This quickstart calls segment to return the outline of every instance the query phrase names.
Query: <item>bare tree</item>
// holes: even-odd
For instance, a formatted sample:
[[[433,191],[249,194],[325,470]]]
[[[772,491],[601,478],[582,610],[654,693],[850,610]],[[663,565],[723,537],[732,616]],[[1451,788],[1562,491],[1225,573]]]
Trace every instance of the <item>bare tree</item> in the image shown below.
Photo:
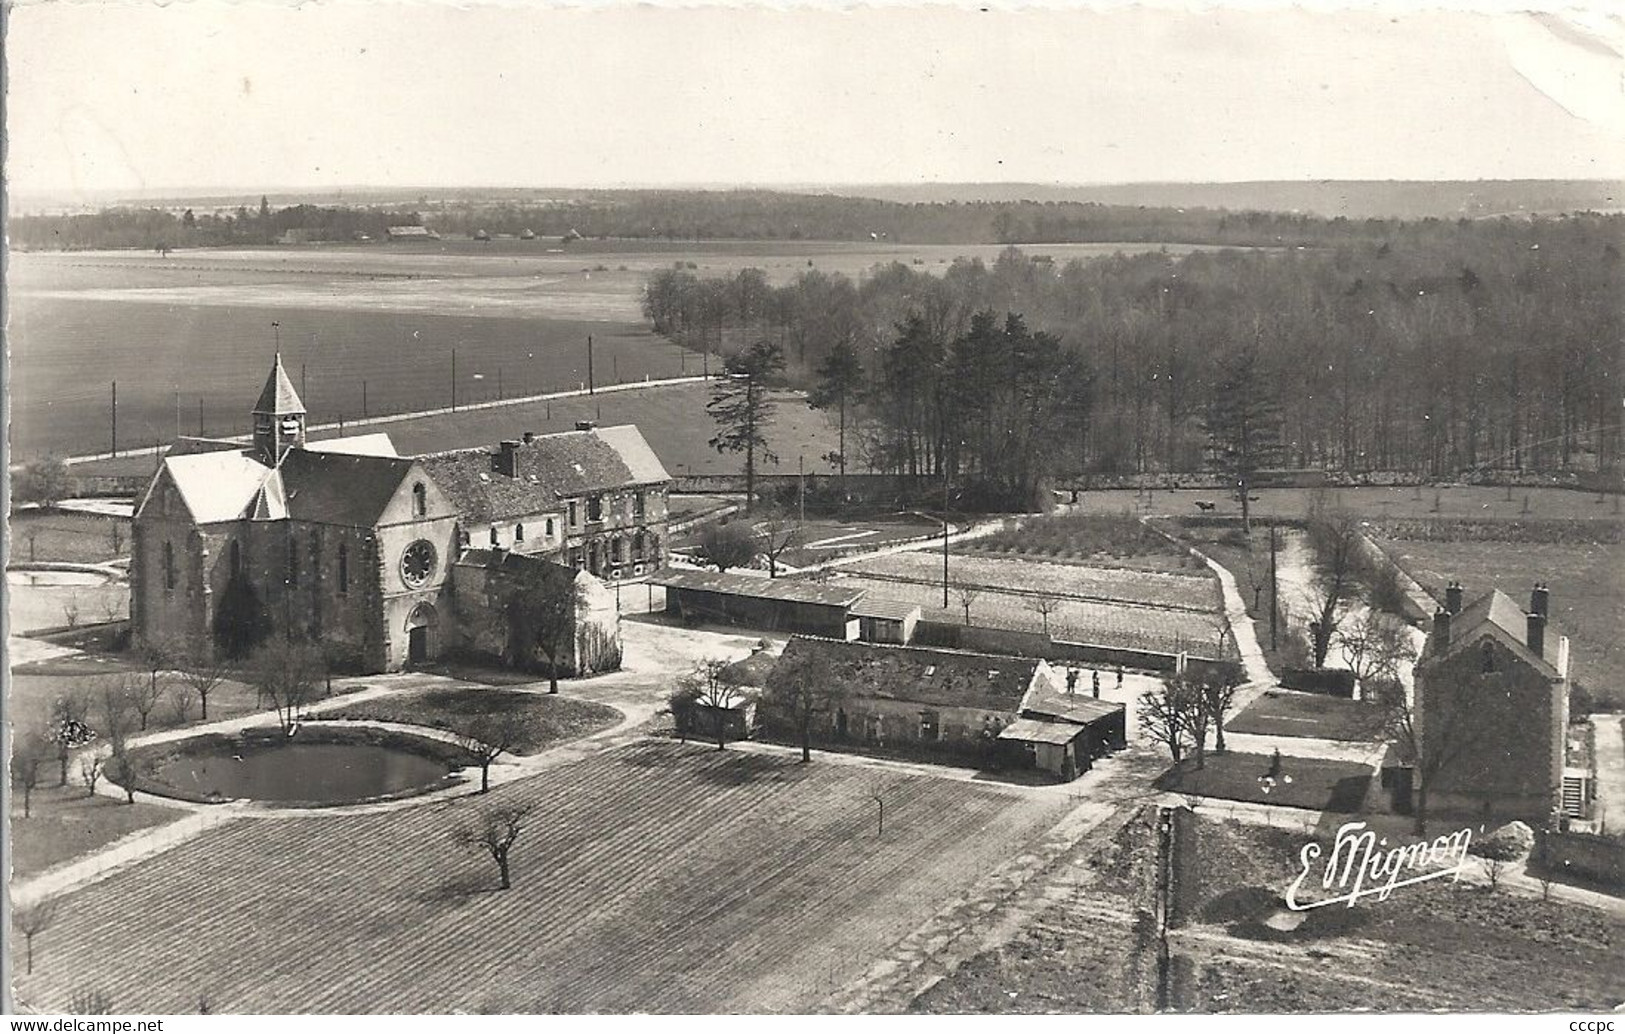
[[[775,670],[774,678],[762,703],[788,718],[798,731],[802,750],[802,763],[810,762],[811,729],[814,717],[833,709],[844,695],[844,687],[837,682],[825,657],[815,651],[802,656],[800,663],[784,671]]]
[[[971,607],[981,594],[981,588],[968,583],[960,582],[956,584],[956,596],[963,610],[965,625],[971,625]]]
[[[523,830],[525,821],[533,806],[516,804],[490,808],[481,812],[477,823],[454,832],[454,841],[461,845],[482,850],[490,856],[498,868],[500,889],[506,890],[511,888],[510,852]]]
[[[1308,534],[1318,578],[1308,600],[1315,615],[1309,626],[1315,668],[1323,667],[1347,603],[1357,595],[1361,576],[1363,539],[1358,520],[1351,512],[1314,507],[1311,512]]]
[[[22,792],[25,818],[31,817],[31,794],[38,787],[40,766],[45,762],[49,745],[44,737],[36,733],[17,735],[14,741],[10,758],[10,777],[14,788]]]
[[[1212,723],[1212,716],[1203,695],[1201,682],[1187,673],[1173,677],[1182,683],[1174,695],[1179,703],[1184,723],[1194,750],[1195,769],[1202,769],[1205,765],[1206,742],[1209,728]]]
[[[756,542],[748,527],[740,521],[707,524],[701,531],[699,539],[699,556],[707,563],[724,573],[731,568],[749,565],[756,555]]]
[[[166,686],[155,678],[142,678],[134,673],[125,681],[124,692],[130,706],[138,716],[138,731],[143,732],[147,731],[150,716],[163,697]]]
[[[1201,698],[1201,708],[1211,720],[1215,733],[1215,752],[1225,753],[1224,726],[1226,716],[1234,701],[1235,694],[1246,681],[1244,668],[1237,662],[1224,662],[1205,671],[1199,680],[1199,691]]]
[[[575,579],[577,574],[540,564],[526,564],[518,567],[504,583],[502,609],[507,621],[511,653],[517,663],[533,665],[538,655],[546,657],[551,693],[557,694],[560,662],[574,637],[577,619],[585,597],[585,587]]]
[[[192,708],[196,695],[190,687],[185,685],[178,685],[173,687],[169,695],[170,705],[170,715],[176,726],[184,726],[191,720]]]
[[[1043,633],[1047,639],[1049,635],[1049,617],[1060,607],[1060,601],[1054,597],[1040,596],[1026,602],[1027,608],[1041,615]]]
[[[56,918],[57,904],[55,900],[44,900],[31,905],[13,909],[13,922],[25,940],[26,966],[25,972],[31,975],[34,962],[34,938],[52,925]]]
[[[77,628],[81,612],[77,593],[71,593],[67,601],[62,604],[62,608],[66,626],[69,630]]]
[[[122,594],[104,593],[100,599],[101,615],[105,623],[111,624],[121,619],[123,612],[123,602],[124,598]]]
[[[1403,665],[1415,658],[1416,651],[1408,625],[1392,615],[1372,609],[1350,619],[1337,631],[1337,640],[1350,667],[1361,684],[1398,679]]]
[[[231,661],[225,656],[224,651],[216,650],[206,636],[195,636],[186,641],[178,675],[181,680],[197,695],[201,708],[200,719],[208,721],[208,696],[228,678],[232,670]]]
[[[1167,747],[1174,763],[1182,761],[1190,732],[1188,717],[1193,705],[1187,681],[1181,676],[1169,676],[1160,681],[1159,687],[1141,694],[1137,709],[1138,721],[1142,729],[1149,737]]]
[[[98,754],[92,754],[81,759],[78,767],[81,780],[85,786],[89,797],[94,798],[98,783],[103,773],[103,760]]]
[[[729,731],[728,716],[742,698],[741,689],[724,681],[722,674],[729,665],[728,661],[714,658],[701,661],[694,669],[681,678],[677,694],[689,701],[690,716],[708,711],[712,722],[712,731],[719,751],[725,749]]]
[[[454,730],[462,747],[475,757],[481,768],[480,794],[489,791],[489,767],[502,754],[511,752],[523,733],[522,715],[516,710],[505,710],[500,712],[474,715],[459,723]]]
[[[249,678],[263,697],[270,698],[283,732],[291,731],[303,708],[312,697],[320,681],[324,662],[319,648],[305,641],[279,637],[273,637],[253,655],[248,671]]]
[[[155,703],[161,697],[158,685],[160,673],[172,667],[185,655],[184,643],[175,637],[162,634],[146,635],[139,641],[135,651],[149,675],[148,697]],[[141,728],[145,729],[145,714]]]
[[[776,577],[778,561],[783,554],[799,545],[803,537],[803,528],[795,514],[783,507],[775,505],[764,510],[756,525],[756,534],[762,547],[761,551],[768,561],[770,578]]]

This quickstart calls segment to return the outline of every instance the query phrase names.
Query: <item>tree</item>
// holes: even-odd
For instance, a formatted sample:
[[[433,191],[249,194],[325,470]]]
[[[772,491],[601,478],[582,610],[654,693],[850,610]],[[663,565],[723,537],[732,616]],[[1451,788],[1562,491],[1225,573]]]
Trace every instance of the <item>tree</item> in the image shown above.
[[[1049,637],[1049,618],[1059,607],[1060,601],[1055,598],[1047,596],[1040,596],[1026,602],[1027,608],[1041,615],[1043,635]]]
[[[1225,718],[1233,702],[1236,693],[1246,680],[1245,670],[1239,663],[1225,662],[1205,671],[1199,680],[1199,688],[1202,708],[1211,720],[1215,733],[1215,752],[1225,753],[1224,726]]]
[[[557,694],[559,663],[573,640],[578,612],[583,605],[585,589],[571,570],[543,563],[521,563],[505,576],[501,592],[502,606],[508,625],[511,651],[516,661],[527,667],[534,664],[538,653],[546,658],[551,694]]]
[[[93,754],[81,759],[79,766],[79,772],[81,779],[87,790],[87,795],[93,798],[99,781],[103,773],[103,759],[98,755]]]
[[[124,680],[124,694],[130,706],[138,715],[138,732],[147,732],[149,717],[163,697],[164,685],[158,682],[154,676],[144,680],[133,673]]]
[[[1416,653],[1410,627],[1399,619],[1387,613],[1372,608],[1344,622],[1338,629],[1337,636],[1345,658],[1362,686],[1372,682],[1398,679],[1403,665],[1414,658]]]
[[[964,624],[971,625],[971,607],[981,594],[981,588],[972,584],[959,581],[956,585],[956,596],[964,613]]]
[[[741,699],[741,690],[723,680],[722,674],[729,665],[728,661],[714,658],[704,660],[680,679],[677,694],[688,702],[690,716],[708,712],[719,751],[725,749],[729,730],[728,716]]]
[[[25,819],[31,816],[31,794],[39,785],[39,768],[45,761],[51,746],[44,736],[36,734],[18,734],[14,740],[10,759],[9,772],[13,787],[22,792]]]
[[[776,343],[764,340],[729,358],[725,366],[725,377],[714,386],[707,408],[718,426],[718,433],[708,443],[720,453],[743,453],[745,457],[746,495],[746,511],[750,511],[754,501],[756,468],[759,459],[777,463],[777,457],[768,447],[766,432],[775,415],[776,405],[768,393],[773,378],[783,371],[785,363],[782,348]]]
[[[518,711],[510,709],[497,712],[472,715],[453,727],[460,745],[475,757],[481,768],[481,784],[479,792],[484,794],[489,788],[489,768],[496,758],[511,751],[522,736],[524,729],[522,717]]]
[[[62,609],[66,627],[71,630],[77,628],[81,612],[77,593],[72,593],[62,605]]]
[[[58,456],[47,456],[24,465],[15,483],[16,501],[27,503],[35,503],[43,509],[50,509],[72,493],[74,481],[65,461]]]
[[[140,638],[135,651],[149,674],[148,686],[141,693],[132,685],[130,689],[132,702],[141,716],[141,730],[145,732],[147,716],[161,697],[158,679],[160,673],[175,666],[185,655],[185,642],[169,635],[149,634]]]
[[[108,520],[106,532],[109,546],[116,557],[123,556],[127,535],[127,531],[124,518],[115,516]]]
[[[835,409],[837,415],[838,441],[837,449],[829,458],[834,461],[839,476],[839,490],[843,503],[846,498],[846,480],[847,458],[846,435],[849,409],[855,402],[862,385],[864,371],[856,349],[850,341],[841,341],[836,344],[816,369],[818,379],[807,399],[809,407],[820,410]]]
[[[756,542],[748,527],[741,522],[736,521],[724,523],[709,523],[702,528],[699,539],[699,557],[724,573],[730,568],[745,566],[756,557]]]
[[[186,640],[178,672],[181,679],[197,696],[200,702],[201,720],[208,721],[208,696],[228,678],[233,667],[224,650],[217,650],[209,640],[201,635]]]
[[[523,830],[525,821],[533,809],[531,805],[511,804],[483,810],[475,824],[456,831],[452,837],[457,844],[481,850],[488,853],[498,868],[500,889],[506,890],[511,888],[510,852]]]
[[[1137,711],[1138,721],[1143,731],[1152,739],[1166,746],[1175,764],[1182,760],[1190,731],[1189,714],[1199,705],[1188,680],[1181,675],[1170,675],[1160,681],[1158,688],[1144,692],[1139,699]]]
[[[810,762],[811,728],[815,716],[833,710],[843,698],[845,687],[836,679],[825,656],[814,651],[801,656],[799,663],[786,669],[782,660],[762,702],[764,707],[787,719],[798,732],[802,750],[802,763]]]
[[[1312,510],[1308,530],[1309,543],[1313,552],[1317,578],[1309,603],[1315,616],[1309,627],[1315,668],[1323,668],[1346,604],[1357,594],[1363,562],[1361,550],[1364,542],[1358,518],[1348,511]]]
[[[763,547],[761,551],[768,561],[770,578],[776,577],[778,560],[786,552],[800,544],[803,529],[795,514],[784,507],[775,504],[764,511],[755,528]]]
[[[248,678],[263,698],[269,698],[276,713],[280,726],[285,733],[291,732],[304,706],[313,697],[321,679],[324,663],[320,649],[309,641],[284,637],[273,637],[257,650],[250,661],[247,672]]]
[[[13,912],[13,921],[25,940],[26,964],[25,972],[31,975],[34,962],[34,938],[52,925],[56,918],[57,904],[56,900],[44,900],[27,906],[15,908]]]
[[[96,739],[96,732],[88,725],[89,697],[82,691],[70,691],[53,701],[51,716],[48,723],[46,736],[54,747],[59,765],[59,786],[66,786],[68,781],[68,764],[72,751],[88,744]]]
[[[1414,829],[1419,836],[1425,834],[1428,793],[1441,772],[1455,761],[1480,734],[1482,716],[1485,710],[1477,699],[1469,679],[1444,671],[1426,679],[1426,700],[1419,682],[1416,700],[1408,698],[1403,686],[1396,679],[1377,683],[1370,694],[1381,709],[1381,719],[1386,734],[1398,743],[1403,755],[1412,759],[1414,778]],[[1424,703],[1426,708],[1425,723],[1419,709]]]
[[[1222,359],[1203,425],[1209,440],[1210,466],[1230,477],[1241,504],[1244,533],[1250,535],[1250,495],[1260,471],[1276,461],[1281,452],[1280,438],[1281,418],[1260,363],[1256,342],[1251,341]]]

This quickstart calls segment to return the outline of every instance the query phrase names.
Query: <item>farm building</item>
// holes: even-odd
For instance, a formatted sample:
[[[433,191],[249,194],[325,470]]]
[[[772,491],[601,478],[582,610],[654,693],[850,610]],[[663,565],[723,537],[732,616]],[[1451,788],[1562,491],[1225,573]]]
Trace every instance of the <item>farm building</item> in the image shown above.
[[[864,595],[864,589],[822,584],[804,580],[776,579],[700,571],[674,571],[653,580],[653,584],[666,587],[666,613],[694,623],[704,622],[739,625],[766,631],[796,633],[840,639],[856,639],[860,622],[851,613],[852,607]]]
[[[859,638],[869,642],[907,645],[913,641],[916,626],[921,617],[922,608],[917,605],[890,600],[865,597],[853,606],[851,614],[859,620]]]
[[[341,668],[365,672],[397,670],[477,640],[491,645],[504,618],[494,596],[510,566],[471,551],[470,525],[496,536],[497,503],[525,514],[561,514],[564,523],[527,555],[569,568],[605,571],[603,541],[642,541],[656,551],[663,537],[664,491],[635,427],[547,436],[571,441],[536,449],[564,463],[525,468],[526,477],[496,473],[472,480],[490,491],[484,496],[448,473],[461,466],[397,455],[386,434],[306,443],[306,410],[277,357],[254,410],[253,445],[184,437],[170,447],[137,505],[131,529],[131,627],[138,640],[205,641],[236,656],[270,633],[289,633],[320,641]],[[490,452],[463,463],[492,465]],[[454,578],[454,568],[467,557],[467,573]]]
[[[389,240],[394,241],[407,240],[405,241],[439,240],[439,235],[427,227],[423,226],[402,225],[388,227],[386,232]]]
[[[815,718],[814,738],[823,745],[863,744],[916,749],[965,764],[1001,763],[1039,768],[1070,780],[1108,748],[1123,746],[1123,705],[1068,697],[1056,690],[1054,673],[1045,660],[797,636],[791,639],[767,680],[763,699],[784,699],[800,679],[813,677],[828,687],[829,703]],[[792,732],[782,711],[767,707],[762,716],[781,733]],[[1057,695],[1071,706],[1056,706]]]
[[[1569,641],[1549,625],[1549,593],[1543,585],[1533,588],[1528,613],[1497,589],[1464,606],[1462,586],[1451,582],[1415,669],[1415,710],[1421,761],[1414,793],[1425,793],[1428,812],[1500,820],[1516,818],[1537,826],[1547,826],[1562,807],[1568,713]]]

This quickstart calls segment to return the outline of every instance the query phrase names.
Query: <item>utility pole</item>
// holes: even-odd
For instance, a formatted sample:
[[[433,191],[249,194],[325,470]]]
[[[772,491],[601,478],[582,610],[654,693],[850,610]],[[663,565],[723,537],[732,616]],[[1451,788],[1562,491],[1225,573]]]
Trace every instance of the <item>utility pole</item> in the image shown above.
[[[1279,609],[1278,602],[1277,556],[1278,548],[1277,527],[1273,524],[1269,526],[1270,540],[1270,563],[1271,609],[1270,622],[1271,646],[1272,652],[1277,649],[1277,631]]]
[[[363,419],[367,419],[368,413],[367,386],[367,380],[362,380],[362,401]]]
[[[613,383],[619,384],[618,363],[618,354],[616,355],[612,355],[612,371]]]
[[[300,370],[300,392],[302,399],[307,396],[306,385],[306,364],[302,360]]]
[[[117,457],[117,383],[115,379],[111,384],[111,404],[110,415],[111,425],[110,452],[112,456]]]
[[[504,395],[503,386],[503,373],[502,368],[499,364],[497,371],[497,377],[498,397],[499,401],[503,399]]]
[[[199,437],[205,436],[204,417],[204,403],[201,396],[198,401],[198,433]]]
[[[590,333],[587,337],[588,385],[588,390],[589,394],[595,394],[594,369],[593,344],[593,337]]]
[[[174,391],[175,429],[175,439],[181,437],[181,410],[179,392],[177,387]]]
[[[456,412],[456,349],[451,349],[451,389],[450,408],[452,412]]]
[[[943,605],[946,610],[950,605],[949,590],[949,483],[946,464],[944,465],[943,503]]]

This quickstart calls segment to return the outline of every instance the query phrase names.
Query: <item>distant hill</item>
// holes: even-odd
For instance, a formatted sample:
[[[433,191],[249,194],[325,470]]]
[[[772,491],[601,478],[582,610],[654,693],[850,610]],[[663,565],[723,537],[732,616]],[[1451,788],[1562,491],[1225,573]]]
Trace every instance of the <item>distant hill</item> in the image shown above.
[[[1352,218],[1476,218],[1506,215],[1556,214],[1568,211],[1625,211],[1625,182],[1598,180],[1371,181],[1325,180],[1321,181],[1262,181],[1223,183],[1144,183],[1089,185],[1029,184],[964,184],[946,183],[858,185],[824,188],[829,193],[910,203],[993,201],[1081,202],[1119,206],[1274,211]]]

